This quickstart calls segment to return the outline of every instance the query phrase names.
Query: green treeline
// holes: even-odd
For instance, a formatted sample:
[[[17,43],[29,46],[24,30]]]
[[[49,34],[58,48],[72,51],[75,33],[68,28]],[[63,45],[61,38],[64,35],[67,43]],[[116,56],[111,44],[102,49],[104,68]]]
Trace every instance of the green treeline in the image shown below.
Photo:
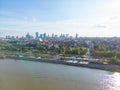
[[[91,50],[91,54],[92,56],[97,58],[101,58],[105,60],[109,63],[114,64],[120,64],[120,47],[118,48],[112,48],[108,46],[100,44],[98,45],[96,45],[95,48]]]
[[[87,51],[87,48],[83,47],[74,47],[68,46],[70,47],[61,46],[57,47],[57,48],[53,46],[52,47],[44,46],[40,45],[42,46],[30,45],[32,44],[29,44],[25,45],[0,45],[0,49],[2,50],[13,51],[26,52],[39,53],[37,54],[42,53],[49,53],[64,54],[74,54],[81,55],[85,55]]]

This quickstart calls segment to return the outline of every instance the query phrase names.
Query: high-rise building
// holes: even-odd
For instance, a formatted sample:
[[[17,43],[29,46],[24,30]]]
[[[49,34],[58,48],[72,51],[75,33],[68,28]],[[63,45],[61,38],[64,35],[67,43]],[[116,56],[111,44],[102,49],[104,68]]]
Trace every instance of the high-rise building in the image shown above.
[[[54,33],[52,33],[52,38],[54,38]]]
[[[69,34],[66,34],[66,38],[70,37],[69,36]]]
[[[42,38],[42,34],[40,34],[40,38]]]
[[[31,37],[29,33],[26,34],[26,39],[30,39]]]
[[[76,32],[76,37],[74,38],[78,39],[78,34]]]
[[[39,33],[37,31],[36,34],[35,38],[38,39],[39,37]]]
[[[43,36],[43,38],[46,38],[46,33],[44,33]]]

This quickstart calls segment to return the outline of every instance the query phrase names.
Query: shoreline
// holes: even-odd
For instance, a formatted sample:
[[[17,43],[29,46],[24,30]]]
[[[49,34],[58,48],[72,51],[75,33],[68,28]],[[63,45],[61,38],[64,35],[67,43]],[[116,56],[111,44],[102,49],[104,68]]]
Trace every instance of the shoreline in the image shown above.
[[[20,58],[16,57],[8,57],[4,59],[9,59],[22,60],[32,61],[41,62],[47,63],[60,64],[71,66],[82,67],[94,69],[104,70],[107,71],[116,72],[120,72],[120,65],[105,64],[94,62],[89,62],[88,64],[74,63],[65,61],[67,60],[62,60],[48,59],[41,59],[29,58],[25,58],[21,57],[23,58],[19,57]]]

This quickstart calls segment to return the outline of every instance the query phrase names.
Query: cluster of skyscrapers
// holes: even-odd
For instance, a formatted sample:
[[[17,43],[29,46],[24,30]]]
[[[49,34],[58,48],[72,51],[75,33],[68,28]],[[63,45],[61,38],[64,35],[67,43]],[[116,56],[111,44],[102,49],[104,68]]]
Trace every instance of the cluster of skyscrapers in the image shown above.
[[[76,39],[79,38],[77,33],[75,37],[71,36],[68,34],[63,34],[57,35],[53,33],[50,35],[45,33],[41,34],[40,32],[40,35],[38,31],[37,33],[36,31],[35,36],[31,35],[28,33],[24,36],[20,37],[16,36],[17,37],[13,36],[6,36],[6,39],[16,39],[20,38],[29,39],[41,39],[39,38],[45,39],[49,38],[56,39],[63,39],[76,38]]]

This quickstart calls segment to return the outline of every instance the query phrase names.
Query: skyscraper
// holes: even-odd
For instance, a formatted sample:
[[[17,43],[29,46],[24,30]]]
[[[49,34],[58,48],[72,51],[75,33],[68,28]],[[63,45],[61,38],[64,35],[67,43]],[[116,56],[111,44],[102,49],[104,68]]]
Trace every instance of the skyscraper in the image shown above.
[[[43,38],[46,38],[46,33],[44,33],[43,36]]]
[[[35,38],[38,39],[39,37],[39,33],[37,31],[36,34]]]
[[[54,33],[52,33],[52,38],[54,38]]]
[[[74,38],[78,39],[78,34],[76,32],[76,37]]]

